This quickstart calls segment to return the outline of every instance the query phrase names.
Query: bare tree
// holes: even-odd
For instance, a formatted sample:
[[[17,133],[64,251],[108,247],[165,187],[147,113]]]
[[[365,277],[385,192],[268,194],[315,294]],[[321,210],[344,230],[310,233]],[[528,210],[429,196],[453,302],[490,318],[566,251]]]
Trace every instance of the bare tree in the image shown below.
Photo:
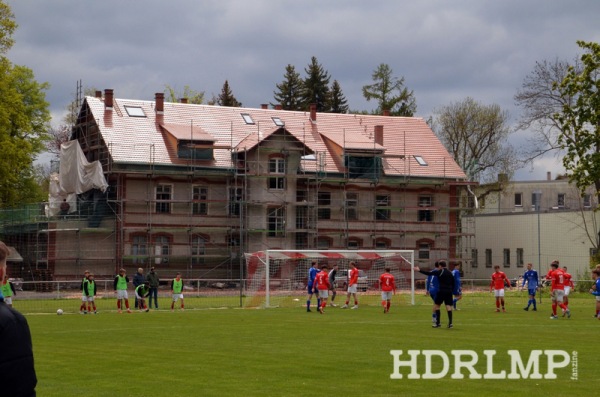
[[[71,133],[71,128],[65,124],[62,124],[57,127],[51,127],[48,131],[50,138],[46,143],[46,147],[47,151],[57,156],[60,154],[61,144],[66,142],[69,140]]]

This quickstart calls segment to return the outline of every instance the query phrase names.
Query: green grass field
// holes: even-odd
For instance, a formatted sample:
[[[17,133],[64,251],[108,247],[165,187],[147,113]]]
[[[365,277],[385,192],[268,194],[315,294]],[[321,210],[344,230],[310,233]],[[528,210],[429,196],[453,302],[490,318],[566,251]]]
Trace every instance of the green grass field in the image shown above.
[[[396,296],[390,314],[383,314],[376,295],[364,297],[358,310],[327,309],[326,314],[307,313],[302,306],[303,296],[291,307],[268,309],[200,309],[174,312],[163,310],[146,313],[118,314],[113,310],[104,310],[97,315],[57,314],[27,314],[33,337],[39,396],[287,396],[342,395],[353,396],[400,395],[489,396],[510,395],[521,396],[544,395],[562,396],[585,395],[596,390],[597,376],[595,365],[600,352],[597,340],[600,321],[593,319],[594,298],[586,293],[571,297],[572,319],[549,320],[550,302],[546,296],[536,312],[522,311],[527,299],[523,293],[512,292],[507,298],[507,313],[494,313],[493,296],[486,294],[466,295],[459,304],[460,311],[455,312],[455,329],[431,329],[430,299],[419,295],[415,306],[410,306],[407,295]],[[511,370],[507,349],[518,350],[525,361],[532,350],[558,349],[578,353],[577,380],[572,380],[573,365],[555,371],[559,379],[479,380],[473,379],[457,380],[449,378],[455,367],[451,363],[449,375],[439,380],[407,380],[408,369],[402,370],[406,377],[400,380],[389,379],[394,369],[390,350],[431,349],[442,350],[450,356],[451,350],[462,349],[474,350],[479,353],[478,373],[486,373],[484,350],[497,350],[493,371]],[[542,359],[539,372],[546,373],[546,364]],[[194,302],[186,300],[186,306],[195,307]],[[434,362],[434,372],[442,365]],[[443,325],[448,317],[442,313]],[[422,356],[418,366],[424,366]]]

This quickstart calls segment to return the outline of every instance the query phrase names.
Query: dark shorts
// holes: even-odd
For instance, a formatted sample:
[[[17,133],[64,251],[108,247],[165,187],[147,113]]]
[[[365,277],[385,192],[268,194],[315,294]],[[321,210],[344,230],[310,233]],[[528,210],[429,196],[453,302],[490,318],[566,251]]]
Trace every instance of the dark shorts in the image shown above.
[[[453,304],[453,296],[452,292],[440,291],[436,294],[434,301],[435,305],[441,305],[443,304],[447,306],[452,306]]]
[[[528,294],[532,296],[535,296],[536,294],[536,289],[534,288],[532,289],[528,289]]]
[[[308,284],[307,289],[308,294],[318,294],[318,291],[315,286],[311,285],[309,285]]]
[[[429,292],[429,294],[431,298],[434,302],[435,304],[435,299],[438,292],[438,291],[434,289],[430,289]]]

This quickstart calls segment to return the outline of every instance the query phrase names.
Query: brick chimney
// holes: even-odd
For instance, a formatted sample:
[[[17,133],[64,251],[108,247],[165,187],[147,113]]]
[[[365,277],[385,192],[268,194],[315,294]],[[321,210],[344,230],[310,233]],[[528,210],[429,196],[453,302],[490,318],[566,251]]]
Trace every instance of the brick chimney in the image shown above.
[[[313,103],[311,104],[310,105],[310,120],[314,123],[316,123],[317,119],[317,105]]]
[[[268,104],[261,104],[260,107],[261,105],[261,109],[268,109]]]
[[[95,98],[97,98],[101,99],[102,97],[102,91],[98,90],[96,90],[95,93]]]
[[[105,89],[104,93],[105,101],[104,99],[105,105],[105,110],[112,110],[113,108],[113,99],[114,101],[113,94],[113,89]]]
[[[375,143],[380,145],[383,146],[384,144],[384,126],[382,125],[375,125],[374,128],[374,137]]]
[[[187,104],[188,102],[188,98],[181,98],[180,97],[179,102],[183,104]]]
[[[388,109],[384,109],[383,112],[383,116],[390,116],[390,110]]]
[[[281,110],[283,109],[281,104],[276,104],[275,106],[275,110]]]
[[[551,176],[551,172],[549,170],[547,173],[547,181],[551,181],[552,180]]]
[[[164,114],[164,93],[155,93],[155,108],[156,114]]]

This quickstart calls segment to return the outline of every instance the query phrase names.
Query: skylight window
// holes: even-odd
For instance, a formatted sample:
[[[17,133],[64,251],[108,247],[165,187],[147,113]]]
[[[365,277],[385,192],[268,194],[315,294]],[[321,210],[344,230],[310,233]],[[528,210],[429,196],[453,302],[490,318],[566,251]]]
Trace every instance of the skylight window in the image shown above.
[[[255,124],[252,118],[249,114],[245,113],[241,113],[241,115],[243,118],[246,124]]]
[[[128,106],[124,106],[127,113],[130,117],[146,117],[146,116],[142,108],[140,107]]]
[[[415,155],[413,156],[418,163],[418,164],[422,166],[426,166],[428,165],[426,161],[422,157],[418,155]]]
[[[282,127],[286,124],[278,117],[272,117],[272,119],[275,125],[281,127]]]

